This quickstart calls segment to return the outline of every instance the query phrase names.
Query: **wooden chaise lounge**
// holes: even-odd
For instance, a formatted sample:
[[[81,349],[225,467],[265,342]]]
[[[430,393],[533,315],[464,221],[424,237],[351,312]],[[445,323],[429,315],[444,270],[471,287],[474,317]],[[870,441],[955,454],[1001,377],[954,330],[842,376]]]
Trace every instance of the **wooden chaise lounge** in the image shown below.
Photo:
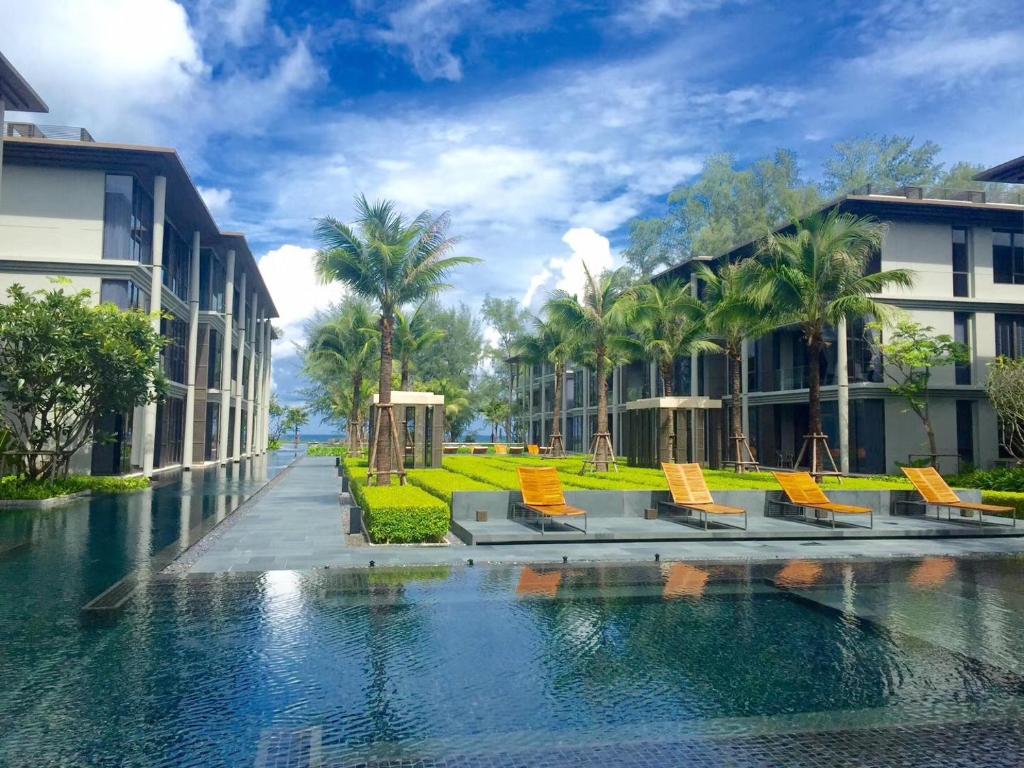
[[[819,523],[826,520],[835,528],[837,514],[857,516],[868,515],[870,525],[861,527],[873,528],[873,512],[872,508],[835,503],[829,500],[820,487],[807,472],[795,472],[791,473],[773,472],[789,501],[774,501],[773,504],[794,507],[801,510],[801,521],[806,522]],[[805,510],[813,510],[815,515],[813,520],[806,520]]]
[[[536,456],[540,456],[540,449],[539,445],[533,444],[529,444],[527,447],[527,451],[529,455]]]
[[[983,517],[985,513],[992,515],[1010,515],[1012,528],[1016,525],[1016,511],[1014,507],[962,501],[956,493],[946,482],[934,467],[913,468],[903,467],[903,471],[920,495],[926,513],[929,506],[936,507],[936,519],[941,520],[938,510],[943,507],[947,509],[947,522],[958,522],[950,516],[953,509],[960,510],[962,520],[969,520],[976,513],[976,520],[979,525],[985,525]]]
[[[522,501],[514,504],[519,516],[539,519],[541,532],[545,533],[545,526],[547,519],[583,517],[583,528],[564,522],[560,524],[587,533],[587,512],[566,503],[560,479],[554,467],[537,468],[531,467],[517,467],[522,496]]]
[[[698,524],[703,514],[703,528],[708,530],[710,515],[733,516],[743,516],[742,530],[747,530],[747,511],[743,508],[727,506],[715,503],[705,481],[700,465],[695,463],[686,464],[662,463],[661,465],[669,485],[672,501],[661,501],[658,505],[659,510],[664,507],[685,511],[690,518],[695,511]],[[739,527],[731,524],[727,524],[731,527]]]

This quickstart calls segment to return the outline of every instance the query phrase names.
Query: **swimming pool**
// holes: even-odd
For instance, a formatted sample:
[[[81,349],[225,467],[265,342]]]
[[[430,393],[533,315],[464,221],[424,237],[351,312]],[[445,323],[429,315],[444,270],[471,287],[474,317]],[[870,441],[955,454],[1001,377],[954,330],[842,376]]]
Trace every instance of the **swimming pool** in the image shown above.
[[[834,563],[794,562],[747,566],[667,563],[621,566],[477,566],[151,577],[122,611],[99,618],[82,617],[85,589],[48,604],[43,595],[79,582],[94,564],[80,535],[50,530],[50,552],[65,550],[64,572],[28,565],[43,542],[0,558],[0,588],[6,605],[20,588],[43,599],[41,611],[23,599],[19,615],[3,614],[0,678],[9,682],[0,693],[0,765],[232,766],[485,765],[1017,765],[1024,746],[1024,651],[1024,560],[1017,558]]]

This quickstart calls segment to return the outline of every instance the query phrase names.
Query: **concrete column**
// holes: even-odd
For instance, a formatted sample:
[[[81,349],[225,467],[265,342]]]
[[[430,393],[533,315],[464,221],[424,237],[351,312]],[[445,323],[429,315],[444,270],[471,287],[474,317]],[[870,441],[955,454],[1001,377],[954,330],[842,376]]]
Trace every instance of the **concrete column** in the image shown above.
[[[151,245],[152,259],[151,271],[150,304],[149,310],[153,327],[157,333],[160,329],[160,315],[162,308],[162,268],[166,190],[166,177],[157,175],[154,179],[152,244]],[[146,477],[152,476],[154,468],[157,405],[154,401],[145,406],[143,417],[143,472]]]
[[[246,339],[245,312],[245,304],[247,273],[243,270],[241,274],[239,295],[240,299],[240,305],[237,309],[238,353],[236,357],[235,388],[234,394],[235,410],[235,419],[232,440],[232,457],[235,462],[239,462],[241,455],[241,431],[242,413],[243,369]]]
[[[742,417],[742,424],[743,434],[750,440],[749,417],[749,394],[748,390],[749,372],[749,344],[748,339],[744,338],[741,345],[741,367],[742,395],[741,399]],[[735,393],[733,393],[734,408],[736,403]]]
[[[847,322],[845,317],[838,322],[836,344],[837,350],[837,371],[836,375],[838,390],[838,419],[840,462],[840,469],[843,474],[848,474],[850,470],[849,410],[848,358],[847,353]]]
[[[220,414],[218,457],[221,465],[225,464],[229,459],[228,432],[230,405],[230,392],[231,373],[230,369],[233,338],[233,307],[235,256],[235,250],[228,250],[226,268],[225,291],[224,324],[224,340],[222,358]]]
[[[270,316],[264,318],[263,335],[263,351],[262,374],[263,378],[262,395],[262,430],[260,447],[262,451],[266,452],[269,439],[269,406],[271,394],[272,331],[272,324]]]
[[[245,447],[245,453],[251,456],[253,455],[255,416],[257,400],[254,395],[255,389],[255,375],[256,371],[258,338],[256,331],[257,326],[256,321],[258,306],[258,293],[253,290],[251,305],[252,318],[250,322],[251,330],[251,355],[245,394],[248,404],[247,429]]]
[[[539,445],[546,445],[546,414],[549,409],[546,396],[546,388],[544,382],[544,371],[545,369],[542,363],[541,373],[540,398],[540,430]]]
[[[254,344],[255,350],[254,363],[257,368],[254,383],[255,387],[253,395],[253,401],[255,405],[255,417],[250,432],[252,432],[252,447],[255,454],[262,454],[264,445],[262,440],[263,420],[263,383],[265,347],[264,342],[264,325],[265,321],[261,318],[254,323]]]
[[[200,246],[201,240],[200,231],[195,231],[193,235],[190,266],[189,303],[190,308],[187,373],[187,389],[185,411],[184,440],[182,464],[185,470],[190,470],[194,460],[193,453],[195,418],[195,383],[197,362],[199,307]]]
[[[2,183],[3,161],[3,145],[5,137],[4,115],[5,113],[5,100],[0,97],[0,202],[2,202]]]

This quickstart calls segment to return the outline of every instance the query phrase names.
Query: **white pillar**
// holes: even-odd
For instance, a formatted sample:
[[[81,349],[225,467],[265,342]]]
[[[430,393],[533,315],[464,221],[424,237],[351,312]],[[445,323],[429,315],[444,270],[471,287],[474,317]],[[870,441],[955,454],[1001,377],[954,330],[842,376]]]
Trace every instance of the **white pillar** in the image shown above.
[[[247,426],[245,448],[245,453],[252,457],[253,453],[253,431],[255,424],[255,412],[257,405],[257,401],[254,395],[256,363],[257,362],[256,353],[258,344],[257,327],[256,321],[258,306],[258,292],[252,291],[250,330],[251,339],[250,343],[251,353],[245,394],[248,405],[247,416]]]
[[[272,386],[272,326],[271,319],[268,315],[265,319],[264,332],[264,372],[263,395],[263,410],[262,414],[263,424],[263,430],[261,447],[266,452],[269,439],[269,408]]]
[[[230,368],[233,337],[233,306],[234,284],[235,252],[232,248],[227,254],[225,289],[224,324],[224,338],[222,358],[220,415],[218,457],[220,464],[225,464],[229,456],[228,442],[229,438],[228,430],[230,409],[230,396],[231,372]]]
[[[254,406],[254,417],[250,431],[252,438],[252,448],[254,454],[261,454],[263,445],[261,435],[262,430],[263,396],[263,373],[264,355],[263,320],[258,318],[254,324],[254,365],[256,369],[254,380],[253,402]]]
[[[849,474],[850,470],[849,431],[849,394],[847,344],[847,320],[843,318],[838,322],[836,343],[837,350],[838,420],[840,460],[840,469],[843,474]]]
[[[750,440],[749,418],[749,394],[748,390],[749,374],[749,353],[748,340],[744,338],[741,344],[741,386],[742,390],[741,405],[741,414],[743,434]],[[735,408],[736,402],[735,393],[733,393],[733,402]]]
[[[154,180],[152,241],[151,246],[152,259],[151,272],[150,301],[149,309],[154,330],[159,334],[160,328],[160,315],[162,308],[162,268],[166,189],[166,177],[157,175]],[[143,417],[143,474],[147,477],[152,476],[154,468],[157,407],[155,401],[145,405]]]
[[[2,202],[2,182],[3,160],[3,145],[6,132],[4,123],[5,105],[4,99],[0,96],[0,202]]]
[[[184,470],[190,470],[194,460],[193,453],[195,418],[195,382],[197,366],[197,355],[199,312],[199,286],[201,237],[199,231],[195,231],[193,235],[190,268],[189,293],[189,308],[190,306],[187,373],[187,389],[185,409],[184,441],[182,462]]]
[[[237,310],[238,347],[236,359],[235,386],[234,396],[235,406],[235,419],[233,427],[232,444],[232,458],[237,463],[241,457],[241,439],[243,372],[246,338],[245,314],[246,300],[246,273],[243,269],[240,279],[240,288],[239,292],[240,304]]]

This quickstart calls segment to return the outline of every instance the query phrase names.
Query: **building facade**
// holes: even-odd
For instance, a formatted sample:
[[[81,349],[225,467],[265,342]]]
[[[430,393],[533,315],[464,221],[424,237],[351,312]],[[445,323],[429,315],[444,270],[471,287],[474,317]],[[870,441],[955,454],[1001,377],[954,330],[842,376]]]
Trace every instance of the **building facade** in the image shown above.
[[[886,238],[871,270],[905,268],[915,272],[915,286],[909,290],[890,290],[876,298],[907,313],[910,319],[965,343],[971,351],[969,364],[937,369],[932,374],[930,400],[942,470],[954,472],[959,465],[991,466],[1002,458],[996,418],[984,392],[988,364],[997,356],[1024,356],[1024,199],[1021,195],[906,188],[886,194],[868,191],[839,199],[827,205],[860,216],[871,216],[887,225]],[[742,407],[744,428],[759,459],[767,466],[791,466],[801,447],[808,424],[806,347],[797,328],[784,328],[747,344],[743,366],[744,394],[735,402],[729,392],[727,363],[721,354],[676,361],[676,394],[722,398],[726,411],[713,425],[723,434],[702,436],[705,459],[714,466],[721,461],[730,407]],[[835,329],[822,361],[824,428],[843,468],[854,473],[890,473],[900,464],[928,454],[926,433],[903,399],[891,393],[866,318]],[[577,367],[567,383],[563,432],[568,450],[587,450],[597,416],[592,373]],[[624,450],[619,439],[627,401],[663,395],[654,365],[644,361],[615,369],[609,392],[611,430],[616,451]],[[554,374],[547,365],[520,372],[518,391],[529,440],[543,443],[550,434]],[[757,244],[748,243],[712,259],[686,261],[653,278],[691,280],[694,264],[742,260],[752,256]],[[839,348],[846,349],[845,367],[840,365]]]
[[[30,289],[52,289],[54,277],[70,281],[65,290],[89,290],[97,301],[146,310],[168,342],[161,357],[170,388],[164,401],[110,418],[101,428],[116,439],[81,450],[72,461],[72,471],[99,474],[152,473],[233,461],[265,451],[267,443],[271,366],[271,320],[278,314],[243,235],[220,231],[174,149],[98,143],[84,130],[69,131],[24,123],[3,123],[2,190],[0,194],[0,302],[11,284],[18,283]]]

